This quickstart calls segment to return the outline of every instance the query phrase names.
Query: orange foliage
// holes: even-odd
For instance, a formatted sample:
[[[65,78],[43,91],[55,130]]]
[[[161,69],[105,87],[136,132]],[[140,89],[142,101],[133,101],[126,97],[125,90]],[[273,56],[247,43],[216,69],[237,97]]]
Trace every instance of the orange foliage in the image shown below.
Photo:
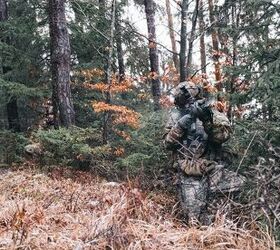
[[[227,112],[228,108],[227,106],[227,102],[223,101],[218,101],[215,103],[215,107],[218,111],[223,112]]]
[[[208,93],[217,93],[218,91],[216,87],[211,83],[206,74],[198,74],[196,75],[190,79],[189,78],[190,83],[194,84],[195,85],[200,85],[202,86],[204,91]]]
[[[115,125],[124,124],[129,126],[133,128],[138,128],[139,126],[139,114],[136,112],[124,106],[113,105],[103,102],[93,102],[92,106],[95,112],[99,113],[102,112],[109,112],[113,113],[113,124]]]
[[[163,88],[166,88],[170,86],[177,86],[179,83],[179,75],[175,67],[171,65],[167,65],[164,70],[163,76],[161,77],[161,81],[163,85]]]
[[[112,75],[109,83],[97,82],[99,83],[93,83],[92,84],[93,80],[99,80],[104,77],[104,71],[97,69],[85,69],[87,70],[78,71],[77,75],[78,74],[84,77],[84,82],[83,86],[88,89],[98,91],[104,93],[108,93],[112,102],[113,94],[127,92],[132,90],[133,86],[133,79],[127,77],[119,83],[119,77],[115,74]],[[133,128],[138,128],[139,124],[139,114],[136,112],[124,106],[120,106],[111,104],[104,101],[94,102],[93,101],[92,106],[95,112],[100,113],[110,113],[112,120],[112,125],[127,125]],[[130,136],[125,132],[114,129],[112,129],[116,134],[122,137],[126,140],[130,140]],[[119,150],[117,154],[121,154]]]
[[[127,141],[130,141],[131,140],[131,136],[127,133],[123,131],[117,129],[113,129],[113,130],[115,133],[116,134],[123,138]]]
[[[140,93],[137,95],[138,96],[136,97],[142,101],[147,100],[149,97],[150,96],[146,93]]]
[[[148,74],[148,78],[151,79],[155,80],[159,78],[159,74],[158,76],[157,72],[151,72]]]
[[[238,105],[233,112],[235,116],[239,119],[241,119],[243,115],[246,110],[246,108],[244,106],[240,105]]]
[[[115,156],[119,157],[124,155],[125,151],[125,149],[121,147],[119,147],[115,149],[113,153]]]
[[[94,84],[88,83],[84,83],[84,85],[86,88],[102,92],[109,92],[110,94],[117,93],[122,93],[127,92],[132,90],[133,86],[132,79],[128,78],[124,79],[120,84],[118,81],[116,75],[114,75],[111,80],[111,83],[109,84],[102,83],[102,82]]]
[[[168,96],[164,95],[162,95],[160,99],[160,103],[162,107],[168,108],[172,106],[172,104],[173,104]]]
[[[148,45],[148,48],[156,48],[156,43],[152,41],[150,41]]]
[[[104,76],[104,71],[101,70],[96,68],[92,68],[94,69],[84,69],[76,72],[77,75],[80,75],[84,77],[86,81],[88,81],[92,79],[94,77],[100,77]]]

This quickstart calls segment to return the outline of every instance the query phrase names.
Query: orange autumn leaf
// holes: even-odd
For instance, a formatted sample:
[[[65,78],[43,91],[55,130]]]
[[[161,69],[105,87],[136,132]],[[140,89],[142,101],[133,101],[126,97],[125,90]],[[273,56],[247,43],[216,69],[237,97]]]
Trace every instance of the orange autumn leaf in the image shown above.
[[[112,118],[113,116],[113,124],[115,125],[124,124],[129,126],[133,128],[138,128],[139,126],[139,114],[136,112],[130,109],[125,106],[121,106],[109,104],[104,102],[93,102],[92,106],[95,112],[99,113],[104,112],[109,112],[113,113]]]

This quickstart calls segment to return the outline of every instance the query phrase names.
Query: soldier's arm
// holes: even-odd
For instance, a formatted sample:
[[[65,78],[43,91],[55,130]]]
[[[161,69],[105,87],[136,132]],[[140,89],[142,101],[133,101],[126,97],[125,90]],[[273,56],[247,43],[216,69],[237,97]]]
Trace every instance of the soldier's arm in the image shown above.
[[[165,132],[164,141],[165,147],[170,150],[175,150],[181,147],[181,145],[183,142],[183,137],[186,132],[187,132],[188,128],[191,124],[192,119],[190,115],[188,114],[181,117],[180,117],[172,115],[171,116],[165,128]]]

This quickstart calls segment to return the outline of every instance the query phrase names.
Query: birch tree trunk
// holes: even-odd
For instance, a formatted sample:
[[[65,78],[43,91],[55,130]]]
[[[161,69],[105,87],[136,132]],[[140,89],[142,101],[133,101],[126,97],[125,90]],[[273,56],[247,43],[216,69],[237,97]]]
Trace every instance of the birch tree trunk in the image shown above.
[[[175,37],[174,26],[172,12],[171,14],[170,0],[166,0],[166,8],[168,20],[168,24],[169,32],[171,43],[173,54],[173,59],[174,65],[178,72],[179,66],[179,61],[177,49]]]
[[[72,101],[70,85],[70,47],[69,36],[67,28],[65,13],[65,0],[49,0],[49,18],[50,38],[51,60],[51,68],[53,89],[53,93],[52,97],[53,101],[54,113],[55,126],[57,127],[60,125],[68,127],[74,124],[75,120],[75,114]]]
[[[181,23],[180,42],[180,55],[179,53],[180,61],[180,82],[182,82],[186,80],[186,53],[187,35],[187,17],[188,3],[189,5],[188,0],[184,0],[182,1],[181,18]]]
[[[145,11],[146,15],[148,32],[149,44],[149,50],[150,68],[152,76],[151,83],[152,81],[152,88],[151,88],[154,104],[154,110],[159,110],[160,108],[160,99],[161,93],[159,75],[159,63],[157,47],[156,42],[155,17],[154,19],[155,14],[155,10],[154,1],[152,0],[144,0]]]
[[[200,49],[201,67],[201,72],[205,74],[206,74],[206,56],[205,41],[205,37],[204,33],[205,29],[204,15],[203,6],[203,0],[200,0],[199,3],[199,11],[198,15],[199,19],[199,24],[200,42]]]
[[[187,61],[186,70],[186,78],[188,79],[190,77],[192,66],[192,61],[193,45],[195,38],[195,33],[197,21],[198,14],[198,10],[199,0],[196,0],[196,1],[192,17],[192,27],[189,41]]]

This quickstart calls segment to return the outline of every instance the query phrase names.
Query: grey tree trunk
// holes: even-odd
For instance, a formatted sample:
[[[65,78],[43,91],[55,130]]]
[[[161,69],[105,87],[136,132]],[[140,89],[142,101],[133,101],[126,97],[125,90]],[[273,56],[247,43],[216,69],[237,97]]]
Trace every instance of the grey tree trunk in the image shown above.
[[[6,21],[8,19],[8,15],[7,2],[6,0],[0,0],[0,21]]]
[[[14,96],[10,96],[8,102],[6,106],[6,112],[3,110],[4,113],[6,113],[8,122],[8,128],[17,132],[21,131],[20,130],[20,124],[18,112],[17,98]],[[8,12],[7,1],[5,0],[0,0],[0,22],[4,22],[8,20]],[[3,74],[7,73],[10,69],[10,67],[5,67],[3,64],[2,56],[1,54],[0,63],[0,73]],[[9,39],[4,41],[2,42],[10,43]]]
[[[180,82],[182,82],[186,80],[186,54],[187,36],[187,15],[188,7],[189,3],[187,2],[190,0],[184,0],[182,1],[181,12],[181,23],[180,42],[180,55],[179,53],[180,61]]]
[[[156,42],[155,17],[154,19],[155,13],[155,5],[153,0],[144,0],[145,10],[146,15],[148,32],[149,44],[149,51],[150,67],[151,73],[155,76],[151,78],[152,86],[152,93],[154,104],[154,110],[159,110],[160,108],[160,95],[161,97],[160,81],[158,76],[159,74],[159,63],[157,47]]]
[[[197,21],[198,13],[199,0],[196,0],[196,2],[192,17],[192,27],[189,41],[187,61],[186,72],[186,78],[189,78],[191,73],[192,67],[192,61],[193,45],[195,38],[195,33]]]
[[[175,37],[174,26],[173,19],[171,11],[170,2],[169,0],[166,0],[166,8],[168,20],[168,25],[170,38],[172,47],[173,55],[173,59],[174,65],[177,70],[179,69],[179,61],[177,49]]]
[[[201,72],[205,74],[206,74],[206,54],[205,41],[205,37],[204,33],[205,29],[204,15],[203,6],[203,0],[200,0],[199,3],[199,11],[198,15],[199,19],[199,24],[200,42],[200,48],[201,66]]]
[[[70,54],[71,56],[70,47],[69,36],[67,28],[65,13],[65,0],[49,0],[49,20],[50,38],[51,60],[51,69],[52,77],[53,93],[52,97],[53,101],[54,113],[55,126],[58,127],[59,125],[63,126],[68,127],[74,124],[75,120],[75,114],[71,95],[70,82]]]

